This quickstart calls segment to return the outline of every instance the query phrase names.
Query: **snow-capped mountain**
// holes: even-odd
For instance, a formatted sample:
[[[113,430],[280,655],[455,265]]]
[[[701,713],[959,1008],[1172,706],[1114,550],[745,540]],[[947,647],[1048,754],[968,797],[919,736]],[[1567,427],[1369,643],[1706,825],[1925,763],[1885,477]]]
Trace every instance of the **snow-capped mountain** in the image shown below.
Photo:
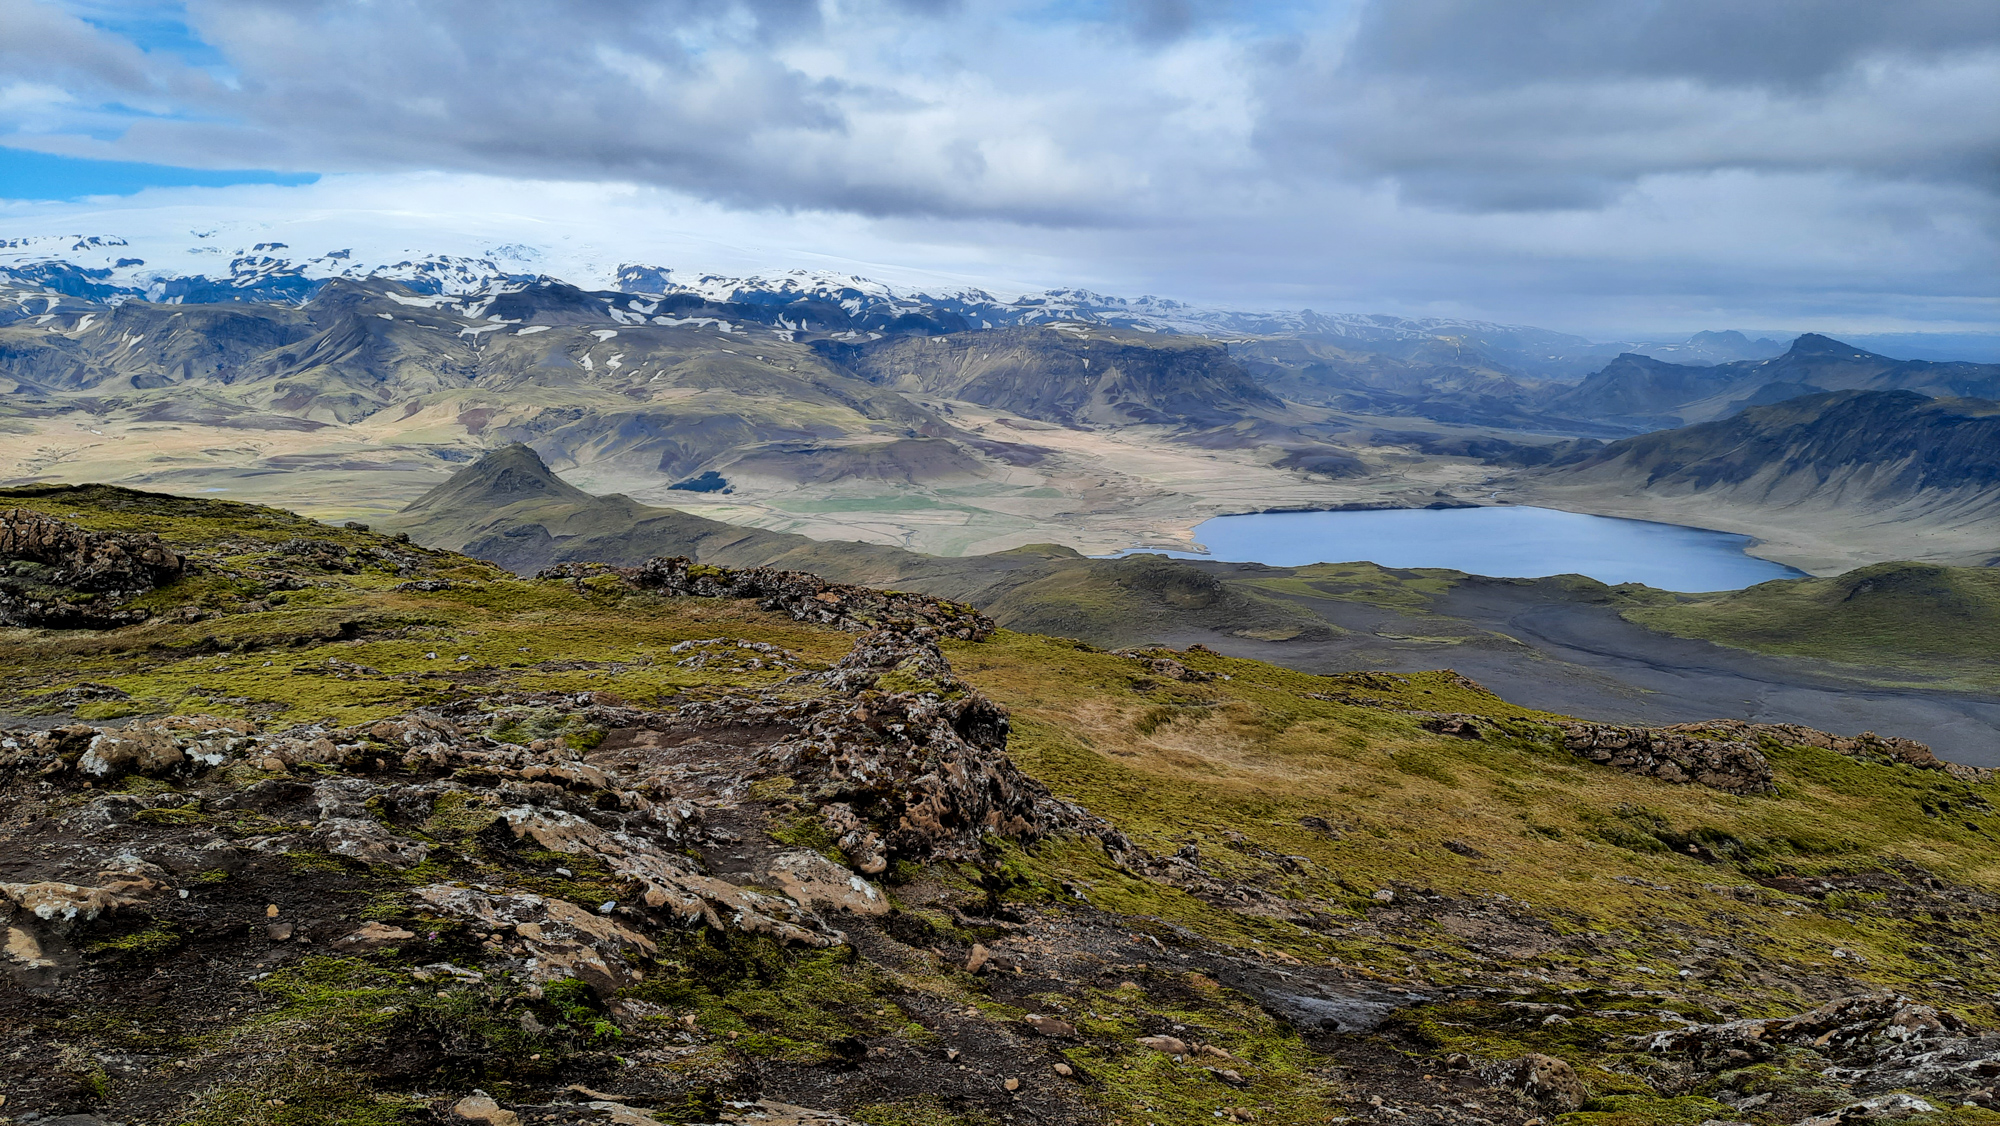
[[[1127,299],[1069,287],[1003,297],[976,287],[903,287],[849,274],[803,270],[733,276],[645,264],[625,264],[610,278],[576,278],[580,288],[650,300],[678,299],[761,309],[779,328],[836,308],[853,331],[948,332],[1067,322],[1097,324],[1145,332],[1196,334],[1224,339],[1253,336],[1315,336],[1375,349],[1418,347],[1444,338],[1527,367],[1596,353],[1584,338],[1530,327],[1468,320],[1300,311],[1250,311],[1201,306],[1151,295]],[[304,302],[335,279],[396,281],[416,294],[477,300],[556,279],[547,270],[560,256],[520,242],[496,246],[480,256],[341,247],[309,253],[275,240],[231,246],[224,231],[192,230],[183,238],[152,237],[141,244],[116,236],[39,236],[0,240],[0,280],[20,292],[45,292],[112,304],[132,299],[189,304],[240,301]],[[629,310],[610,300],[608,319],[623,320]]]

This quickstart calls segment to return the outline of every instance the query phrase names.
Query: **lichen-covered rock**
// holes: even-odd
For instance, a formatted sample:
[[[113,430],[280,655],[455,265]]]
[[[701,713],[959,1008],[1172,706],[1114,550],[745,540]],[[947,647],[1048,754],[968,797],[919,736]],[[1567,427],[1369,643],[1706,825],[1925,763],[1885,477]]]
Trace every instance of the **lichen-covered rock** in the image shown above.
[[[879,916],[887,913],[891,906],[882,891],[866,880],[817,853],[804,850],[795,850],[779,854],[766,863],[765,873],[772,885],[796,902],[816,908],[843,911],[866,916]]]
[[[824,708],[765,754],[765,766],[796,779],[815,802],[843,805],[884,828],[883,841],[888,856],[911,859],[977,856],[981,836],[989,833],[1031,840],[1058,832],[1095,833],[1109,828],[1076,806],[1054,798],[1045,786],[1019,771],[1005,754],[1008,720],[1005,710],[955,679],[929,629],[908,632],[878,631],[860,638],[851,654],[822,677],[830,684],[855,694],[850,701]],[[883,683],[888,673],[898,673],[919,691],[868,691],[862,685]]]
[[[99,533],[29,509],[15,508],[0,513],[0,625],[103,629],[145,620],[145,611],[123,607],[130,599],[180,578],[185,562],[154,535],[143,533]]]
[[[1556,724],[1566,749],[1594,762],[1676,784],[1698,784],[1733,794],[1769,793],[1775,790],[1771,766],[1763,754],[1751,742],[1707,736],[1691,725],[1680,728],[1632,727],[1569,721]]]
[[[112,879],[101,886],[86,886],[56,881],[43,881],[31,883],[0,883],[0,897],[40,920],[64,923],[93,920],[106,913],[139,904],[160,886],[147,877]]]
[[[1919,769],[1945,772],[1958,779],[1971,782],[1990,782],[2000,773],[1994,769],[1944,761],[1937,758],[1928,745],[1911,739],[1864,732],[1856,736],[1843,736],[1795,724],[1779,723],[1756,723],[1739,720],[1714,720],[1671,726],[1663,730],[1689,732],[1706,732],[1744,741],[1768,740],[1785,746],[1810,746],[1869,761],[1906,765]]]
[[[1191,683],[1205,682],[1215,680],[1215,674],[1191,668],[1182,662],[1157,650],[1122,649],[1114,651],[1116,655],[1138,662],[1149,671],[1172,680]]]
[[[1520,1092],[1552,1114],[1563,1114],[1579,1109],[1587,1097],[1587,1091],[1573,1068],[1566,1061],[1540,1053],[1530,1053],[1516,1059],[1506,1061],[1492,1068],[1490,1078],[1495,1085]]]
[[[1821,1054],[1864,1071],[1879,1060],[1910,1045],[1931,1045],[1965,1037],[1971,1026],[1952,1013],[1895,995],[1878,994],[1844,998],[1789,1017],[1752,1019],[1679,1027],[1634,1038],[1633,1045],[1649,1051],[1687,1056],[1710,1067],[1735,1066],[1771,1058],[1787,1045],[1808,1045]]]
[[[138,730],[122,733],[98,734],[77,761],[77,770],[98,780],[107,780],[128,772],[152,775],[163,774],[183,764],[187,757],[169,735],[155,731]]]
[[[655,941],[616,920],[597,915],[566,901],[523,892],[508,894],[435,883],[415,889],[411,895],[434,910],[473,921],[487,930],[510,933],[524,951],[524,970],[528,979],[542,983],[575,976],[606,990],[626,987],[643,978],[636,962],[658,950]]]

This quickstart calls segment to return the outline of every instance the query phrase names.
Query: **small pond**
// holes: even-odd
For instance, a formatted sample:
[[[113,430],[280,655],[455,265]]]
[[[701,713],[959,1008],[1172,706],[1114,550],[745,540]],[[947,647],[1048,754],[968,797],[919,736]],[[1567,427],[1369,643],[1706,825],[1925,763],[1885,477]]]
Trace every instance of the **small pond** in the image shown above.
[[[1769,580],[1802,577],[1804,572],[1743,553],[1751,537],[1697,528],[1520,506],[1478,508],[1245,514],[1212,518],[1195,528],[1195,540],[1209,549],[1207,555],[1173,552],[1178,557],[1297,566],[1320,562],[1368,561],[1396,568],[1447,568],[1496,577],[1539,577],[1574,572],[1611,584],[1633,582],[1671,591],[1696,592],[1738,589]]]

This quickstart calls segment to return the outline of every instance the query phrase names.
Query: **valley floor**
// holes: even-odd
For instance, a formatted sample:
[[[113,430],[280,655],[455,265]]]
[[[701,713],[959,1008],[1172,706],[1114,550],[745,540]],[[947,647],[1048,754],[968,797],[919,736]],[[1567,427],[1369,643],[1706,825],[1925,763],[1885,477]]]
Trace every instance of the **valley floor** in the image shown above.
[[[1559,582],[1473,579],[1452,584],[1432,601],[1400,607],[1353,596],[1331,597],[1294,582],[1269,583],[1265,592],[1287,598],[1342,630],[1330,639],[1268,642],[1209,631],[1170,632],[1158,640],[1176,646],[1199,641],[1219,651],[1316,673],[1364,669],[1409,672],[1448,666],[1523,706],[1632,723],[1679,723],[1721,718],[1802,724],[1840,732],[1880,731],[1923,741],[1948,760],[1983,766],[2000,765],[2000,697],[1919,672],[1768,655],[1657,632],[1623,618],[1620,604],[1582,598]],[[1212,574],[1241,580],[1240,570],[1231,564],[1198,564]],[[1382,571],[1389,576],[1421,573]]]

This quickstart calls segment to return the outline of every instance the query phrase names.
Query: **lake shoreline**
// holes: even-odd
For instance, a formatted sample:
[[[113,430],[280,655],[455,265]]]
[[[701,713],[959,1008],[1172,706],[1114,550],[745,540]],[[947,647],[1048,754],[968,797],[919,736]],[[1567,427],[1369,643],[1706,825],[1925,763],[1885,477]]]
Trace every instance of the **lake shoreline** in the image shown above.
[[[1738,589],[1766,581],[1806,577],[1805,571],[1750,553],[1756,539],[1743,533],[1526,505],[1460,503],[1419,506],[1364,502],[1334,507],[1296,508],[1214,516],[1193,527],[1191,551],[1137,547],[1116,553],[1118,557],[1151,553],[1177,558],[1296,567],[1318,563],[1367,562],[1398,569],[1442,569],[1498,578],[1536,578],[1575,573],[1611,584],[1632,583],[1687,593]]]

